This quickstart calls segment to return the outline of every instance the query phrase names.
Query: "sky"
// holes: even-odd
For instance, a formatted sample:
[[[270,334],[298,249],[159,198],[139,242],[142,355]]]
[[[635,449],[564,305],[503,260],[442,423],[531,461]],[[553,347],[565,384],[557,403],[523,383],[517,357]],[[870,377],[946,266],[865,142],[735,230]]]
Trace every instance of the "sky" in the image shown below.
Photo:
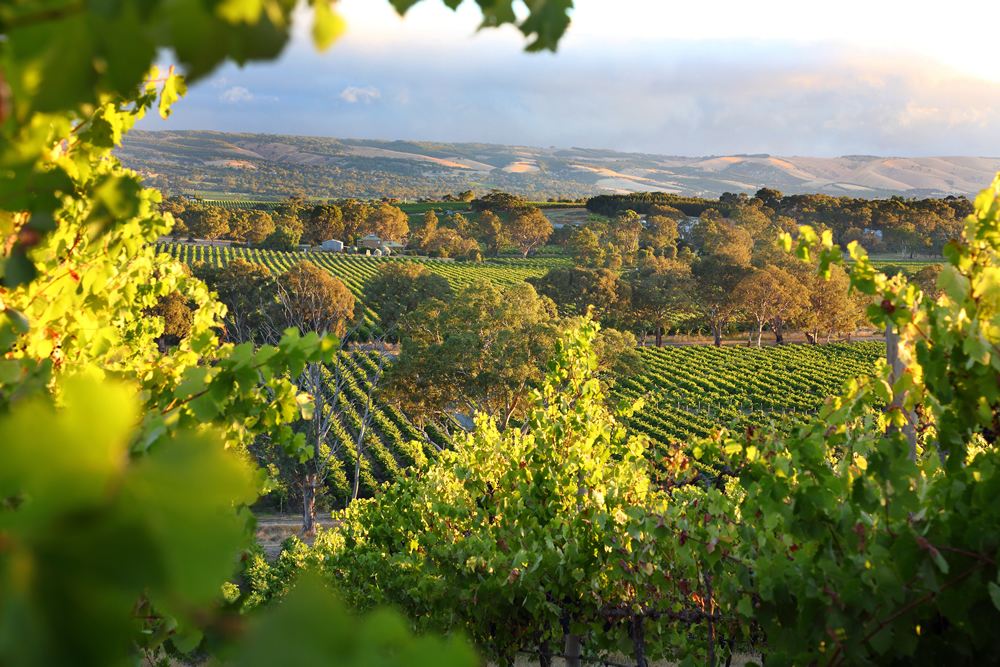
[[[856,154],[907,157],[946,156],[1000,156],[1000,69],[994,52],[995,17],[985,14],[981,0],[951,0],[946,6],[887,0],[848,0],[824,4],[787,0],[719,0],[682,3],[659,0],[576,0],[572,23],[556,53],[525,54],[523,36],[514,27],[476,31],[481,16],[472,0],[453,13],[438,0],[424,0],[400,19],[385,0],[343,0],[337,5],[348,26],[346,35],[324,54],[311,44],[309,13],[297,11],[292,42],[278,61],[239,67],[229,63],[195,84],[167,121],[147,117],[141,129],[190,129],[368,139],[494,143],[510,145],[598,148],[634,152],[689,156],[761,153],[822,157]]]

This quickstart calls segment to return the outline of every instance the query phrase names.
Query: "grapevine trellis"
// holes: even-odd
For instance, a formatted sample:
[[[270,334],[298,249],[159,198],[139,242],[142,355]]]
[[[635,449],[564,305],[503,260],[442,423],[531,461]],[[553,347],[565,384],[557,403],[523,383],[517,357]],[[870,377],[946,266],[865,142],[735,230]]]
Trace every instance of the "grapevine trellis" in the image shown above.
[[[648,370],[644,374],[618,379],[611,395],[619,399],[645,397],[647,406],[628,420],[631,427],[649,437],[654,447],[710,435],[715,428],[736,421],[745,426],[760,426],[785,416],[797,419],[817,411],[826,397],[837,394],[845,381],[872,374],[876,359],[885,358],[885,343],[876,341],[819,345],[789,345],[765,348],[694,346],[639,349]]]
[[[229,210],[266,210],[270,211],[281,205],[282,202],[241,201],[235,200],[207,200],[201,200],[201,204],[209,205]]]

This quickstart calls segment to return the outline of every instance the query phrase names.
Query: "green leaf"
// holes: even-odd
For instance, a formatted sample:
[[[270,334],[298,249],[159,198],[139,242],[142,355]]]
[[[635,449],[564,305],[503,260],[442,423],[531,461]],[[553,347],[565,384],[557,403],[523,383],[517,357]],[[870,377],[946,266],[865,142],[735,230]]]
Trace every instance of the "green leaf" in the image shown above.
[[[314,0],[313,40],[318,50],[325,51],[346,31],[346,25],[342,17],[331,8],[331,3],[327,0]]]
[[[172,72],[166,77],[159,98],[159,110],[160,116],[164,119],[168,118],[171,112],[172,105],[182,97],[186,95],[186,84],[183,77]]]
[[[11,255],[3,266],[3,284],[7,287],[12,289],[28,283],[35,279],[37,272],[35,265],[23,252],[16,252]]]
[[[20,380],[22,376],[22,369],[19,361],[14,359],[0,359],[0,384],[12,384]]]
[[[1000,587],[994,582],[988,582],[988,589],[990,596],[991,600],[996,608],[1000,611]]]

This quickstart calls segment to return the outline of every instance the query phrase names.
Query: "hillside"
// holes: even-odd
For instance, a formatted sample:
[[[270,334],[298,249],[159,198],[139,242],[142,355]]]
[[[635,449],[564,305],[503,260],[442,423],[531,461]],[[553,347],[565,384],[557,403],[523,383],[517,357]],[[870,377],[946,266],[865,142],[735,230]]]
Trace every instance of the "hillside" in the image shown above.
[[[887,158],[871,156],[844,156],[836,158],[774,157],[767,155],[680,157],[577,148],[538,148],[485,144],[363,140],[185,131],[161,132],[132,131],[116,154],[125,165],[144,174],[151,185],[174,192],[202,191],[221,195],[283,198],[295,194],[317,198],[437,197],[467,189],[482,191],[496,187],[537,201],[552,198],[576,199],[597,194],[660,191],[714,198],[725,192],[753,192],[764,186],[790,194],[819,193],[859,197],[973,195],[987,185],[1000,167],[1000,158],[966,157]]]

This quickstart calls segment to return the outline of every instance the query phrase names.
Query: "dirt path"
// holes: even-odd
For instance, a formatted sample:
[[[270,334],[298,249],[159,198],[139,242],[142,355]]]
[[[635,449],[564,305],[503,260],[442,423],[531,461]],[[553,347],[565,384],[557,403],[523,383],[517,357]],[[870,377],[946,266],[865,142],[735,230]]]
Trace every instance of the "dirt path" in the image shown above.
[[[302,515],[259,515],[256,536],[258,542],[266,553],[268,560],[272,561],[277,558],[281,550],[281,544],[284,540],[293,535],[300,536],[302,524]],[[340,522],[326,516],[317,516],[316,524],[324,529],[329,529],[339,526]],[[302,538],[305,543],[311,546],[315,540],[315,536]]]

